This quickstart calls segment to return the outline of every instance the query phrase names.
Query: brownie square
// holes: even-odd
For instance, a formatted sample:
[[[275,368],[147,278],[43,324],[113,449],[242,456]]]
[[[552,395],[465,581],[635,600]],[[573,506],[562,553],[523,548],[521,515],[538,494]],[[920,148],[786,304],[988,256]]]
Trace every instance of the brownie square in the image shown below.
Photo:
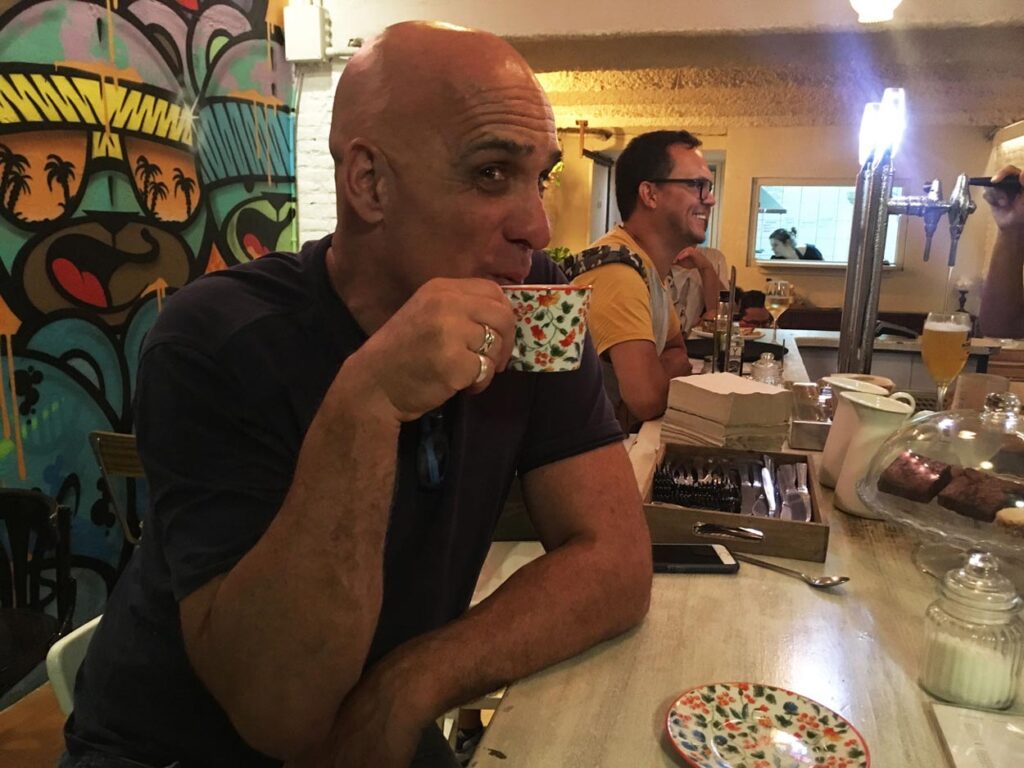
[[[952,472],[949,464],[936,460],[926,458],[910,452],[904,452],[897,457],[884,471],[879,478],[878,487],[880,491],[918,502],[927,503],[949,484],[952,478]]]
[[[959,514],[987,523],[993,522],[998,511],[1005,507],[1012,506],[1015,501],[1024,499],[1024,486],[966,467],[962,473],[953,479],[938,495],[938,504]]]

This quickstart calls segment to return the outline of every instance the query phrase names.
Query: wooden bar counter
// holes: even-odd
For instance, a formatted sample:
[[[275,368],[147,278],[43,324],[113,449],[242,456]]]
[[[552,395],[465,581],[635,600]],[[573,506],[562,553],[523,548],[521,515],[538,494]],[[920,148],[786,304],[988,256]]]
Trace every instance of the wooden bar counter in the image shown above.
[[[623,768],[684,765],[664,736],[666,713],[679,692],[710,682],[761,682],[798,692],[836,710],[854,724],[868,743],[873,768],[939,768],[950,765],[929,705],[933,699],[916,684],[922,653],[924,612],[937,593],[937,581],[915,569],[911,557],[917,540],[907,531],[886,523],[856,518],[833,510],[828,491],[822,500],[832,526],[828,557],[824,564],[768,558],[813,574],[849,575],[850,582],[834,590],[816,591],[797,580],[743,562],[737,575],[655,575],[650,613],[640,628],[509,687],[470,765],[480,768]],[[650,471],[652,423],[629,450],[638,482]],[[1020,695],[1013,712],[1024,712]]]

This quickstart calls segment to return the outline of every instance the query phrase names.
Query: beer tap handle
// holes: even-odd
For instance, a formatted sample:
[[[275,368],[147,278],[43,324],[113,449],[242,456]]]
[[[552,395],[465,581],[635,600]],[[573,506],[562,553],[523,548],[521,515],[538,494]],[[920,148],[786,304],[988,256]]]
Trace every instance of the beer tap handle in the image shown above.
[[[922,215],[924,221],[925,239],[925,245],[923,257],[923,261],[928,262],[930,257],[930,253],[933,237],[944,212],[945,208],[942,198],[942,184],[940,179],[933,179],[930,183],[924,184],[925,198]]]
[[[976,205],[973,200],[970,193],[968,178],[966,174],[959,174],[949,202],[948,213],[951,240],[948,266],[953,267],[955,263],[959,239],[969,216],[976,211]]]
[[[958,237],[954,238],[951,237],[950,250],[949,252],[948,267],[952,269],[955,265],[958,246]]]

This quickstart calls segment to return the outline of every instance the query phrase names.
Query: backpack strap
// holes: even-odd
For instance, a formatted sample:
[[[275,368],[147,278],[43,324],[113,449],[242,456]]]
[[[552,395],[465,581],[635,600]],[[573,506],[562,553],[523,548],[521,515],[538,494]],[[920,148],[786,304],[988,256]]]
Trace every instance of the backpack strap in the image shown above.
[[[625,246],[612,247],[607,244],[586,249],[575,255],[567,257],[562,264],[563,269],[570,280],[584,273],[604,265],[618,263],[625,264],[636,270],[646,282],[646,269],[640,257]]]

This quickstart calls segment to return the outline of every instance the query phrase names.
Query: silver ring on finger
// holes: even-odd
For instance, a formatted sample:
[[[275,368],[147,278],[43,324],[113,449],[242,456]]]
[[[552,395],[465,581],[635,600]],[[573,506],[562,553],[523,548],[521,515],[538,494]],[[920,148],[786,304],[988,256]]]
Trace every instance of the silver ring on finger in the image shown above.
[[[475,352],[480,355],[486,355],[489,350],[496,340],[496,336],[492,328],[485,323],[481,323],[484,331],[484,337],[482,342]]]
[[[486,378],[490,371],[490,359],[484,354],[477,353],[479,361],[479,369],[473,384],[481,383]]]

